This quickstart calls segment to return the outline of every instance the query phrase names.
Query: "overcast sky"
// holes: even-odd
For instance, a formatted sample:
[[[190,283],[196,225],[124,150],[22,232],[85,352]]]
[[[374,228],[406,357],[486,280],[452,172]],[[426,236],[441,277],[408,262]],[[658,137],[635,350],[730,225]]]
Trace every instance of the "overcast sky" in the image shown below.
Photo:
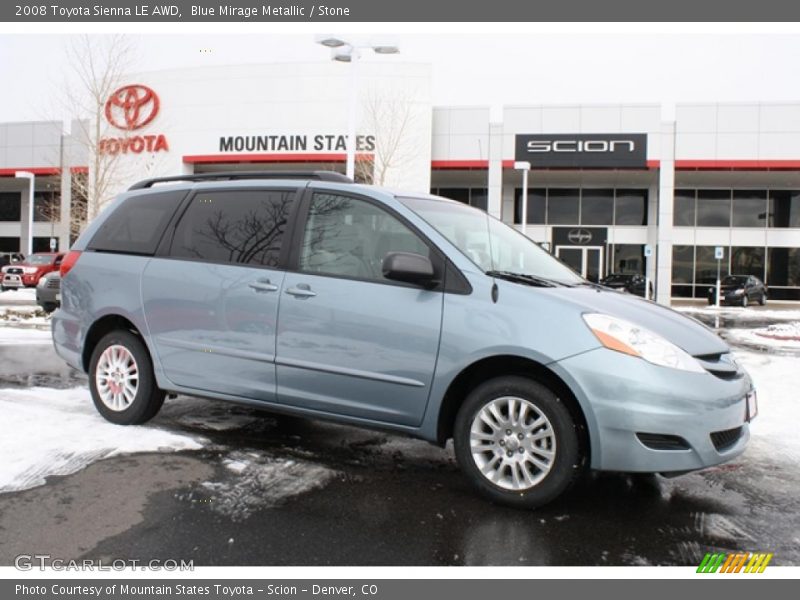
[[[521,34],[498,35],[433,34],[404,34],[391,37],[401,48],[402,56],[369,57],[365,60],[400,60],[429,63],[433,66],[433,102],[439,105],[486,105],[556,103],[724,101],[800,101],[800,36],[787,34]],[[327,49],[315,44],[311,35],[240,34],[230,35],[173,34],[167,35],[132,36],[139,52],[135,70],[151,70],[201,65],[328,60]],[[63,57],[67,36],[0,34],[0,80],[5,88],[0,96],[0,122],[54,118],[51,100],[70,71]],[[368,36],[354,34],[348,37],[366,41]]]

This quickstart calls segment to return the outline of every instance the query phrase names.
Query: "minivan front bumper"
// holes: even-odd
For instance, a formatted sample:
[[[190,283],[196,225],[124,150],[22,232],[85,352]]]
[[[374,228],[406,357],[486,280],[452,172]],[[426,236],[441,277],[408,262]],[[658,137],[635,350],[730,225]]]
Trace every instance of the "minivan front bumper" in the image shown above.
[[[591,468],[608,471],[665,473],[697,470],[729,461],[743,452],[749,440],[748,406],[747,397],[753,390],[749,376],[741,370],[735,378],[722,378],[710,373],[696,373],[656,366],[644,360],[600,347],[549,365],[573,390],[586,415],[591,447]]]

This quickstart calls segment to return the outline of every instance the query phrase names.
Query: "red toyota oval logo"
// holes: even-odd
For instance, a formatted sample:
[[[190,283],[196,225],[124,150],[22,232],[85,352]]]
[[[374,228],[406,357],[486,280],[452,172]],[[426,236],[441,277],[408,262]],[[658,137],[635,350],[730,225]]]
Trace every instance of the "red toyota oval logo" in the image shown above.
[[[109,123],[118,129],[127,130],[135,130],[143,127],[152,121],[159,112],[159,97],[150,87],[138,84],[122,86],[112,93],[105,105],[105,114]]]

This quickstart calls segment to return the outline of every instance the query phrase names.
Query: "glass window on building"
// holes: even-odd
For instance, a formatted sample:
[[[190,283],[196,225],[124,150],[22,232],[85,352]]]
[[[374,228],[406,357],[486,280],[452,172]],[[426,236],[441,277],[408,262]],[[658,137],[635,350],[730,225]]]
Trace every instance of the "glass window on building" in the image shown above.
[[[686,226],[695,227],[696,205],[696,190],[692,189],[676,189],[674,193],[673,222],[673,226]]]
[[[4,221],[17,222],[21,221],[21,194],[18,192],[0,192],[0,221]]]
[[[686,245],[673,245],[672,268],[672,282],[675,284],[693,284],[694,257],[694,247]]]
[[[774,286],[789,286],[796,287],[800,286],[800,248],[769,248],[768,253],[767,280],[767,285],[771,288]],[[775,297],[773,293],[770,290],[770,296]]]
[[[731,247],[730,272],[732,274],[753,275],[763,281],[765,280],[765,247]]]
[[[768,226],[779,228],[800,228],[800,191],[796,190],[770,190],[769,194],[768,213]]]
[[[452,199],[485,211],[488,210],[488,192],[486,188],[457,188],[452,187],[448,188],[431,188],[431,194],[437,195]]]
[[[718,262],[715,258],[715,246],[697,246],[695,249],[695,284],[699,287],[709,284],[716,283],[718,266]],[[728,261],[729,253],[727,247],[725,250],[725,258],[721,261],[720,268],[720,274],[725,276],[728,272]]]
[[[59,241],[57,237],[55,238],[56,242],[56,246],[54,250],[50,248],[50,237],[34,237],[32,247],[34,253],[39,252],[44,252],[59,251]]]
[[[612,247],[613,256],[609,273],[636,274],[645,275],[645,267],[644,246],[639,244],[617,244]]]
[[[55,222],[59,221],[61,212],[60,207],[60,194],[50,191],[34,192],[34,221],[39,222]]]
[[[544,224],[546,217],[546,202],[547,190],[544,188],[529,188],[528,193],[527,220],[527,224]],[[514,224],[522,224],[522,188],[516,188],[515,193],[514,216]]]
[[[615,225],[629,225],[640,226],[647,225],[647,215],[648,193],[646,189],[639,190],[633,189],[617,189],[614,204],[614,221]]]
[[[485,188],[470,188],[470,205],[481,210],[486,211],[488,210],[488,190]]]
[[[548,224],[555,225],[575,225],[579,224],[580,195],[580,189],[576,188],[549,188],[548,193],[547,220]]]
[[[437,194],[444,197],[461,202],[465,204],[469,204],[469,188],[438,188]]]
[[[19,252],[20,248],[20,237],[0,237],[0,252]]]
[[[731,209],[731,190],[708,190],[700,189],[697,193],[697,227],[730,227]]]
[[[612,225],[613,221],[614,203],[614,189],[588,189],[584,188],[581,194],[580,219],[582,225]]]
[[[765,227],[767,214],[767,190],[734,190],[733,194],[732,227]]]

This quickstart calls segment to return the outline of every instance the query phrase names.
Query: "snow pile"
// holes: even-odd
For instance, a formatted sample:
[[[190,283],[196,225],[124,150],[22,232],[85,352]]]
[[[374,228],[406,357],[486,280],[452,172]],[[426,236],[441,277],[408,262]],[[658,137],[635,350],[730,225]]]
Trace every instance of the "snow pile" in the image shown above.
[[[87,388],[60,390],[46,388],[0,389],[0,488],[0,493],[27,489],[44,484],[47,476],[72,474],[100,459],[126,453],[190,450],[201,448],[200,440],[159,429],[152,425],[133,427],[117,426],[106,421],[97,413]]]
[[[686,313],[690,315],[695,314],[716,316],[742,321],[752,320],[763,321],[795,321],[800,320],[800,310],[790,309],[785,310],[765,309],[758,307],[730,307],[724,306],[717,308],[714,306],[689,306],[676,306],[672,308],[679,312]]]
[[[246,520],[254,511],[280,505],[287,499],[325,486],[328,482],[337,477],[339,473],[322,465],[302,460],[278,458],[254,452],[233,452],[222,462],[234,477],[225,477],[224,481],[203,483],[203,487],[214,497],[210,505],[213,510],[235,521]]]
[[[0,293],[0,306],[6,306],[29,305],[35,306],[36,302],[36,288],[21,288],[19,289],[11,289]]]
[[[800,322],[773,324],[763,328],[753,329],[735,329],[729,330],[726,337],[729,342],[750,347],[782,350],[800,350]]]
[[[781,456],[795,465],[800,457],[800,438],[797,434],[798,426],[800,422],[800,397],[797,373],[798,359],[794,357],[768,355],[736,350],[735,355],[740,364],[749,372],[757,389],[759,414],[751,424],[752,439],[746,455],[759,454],[769,462]]]
[[[52,344],[52,335],[50,329],[37,329],[13,327],[6,327],[0,326],[0,346],[7,345],[29,345]]]

